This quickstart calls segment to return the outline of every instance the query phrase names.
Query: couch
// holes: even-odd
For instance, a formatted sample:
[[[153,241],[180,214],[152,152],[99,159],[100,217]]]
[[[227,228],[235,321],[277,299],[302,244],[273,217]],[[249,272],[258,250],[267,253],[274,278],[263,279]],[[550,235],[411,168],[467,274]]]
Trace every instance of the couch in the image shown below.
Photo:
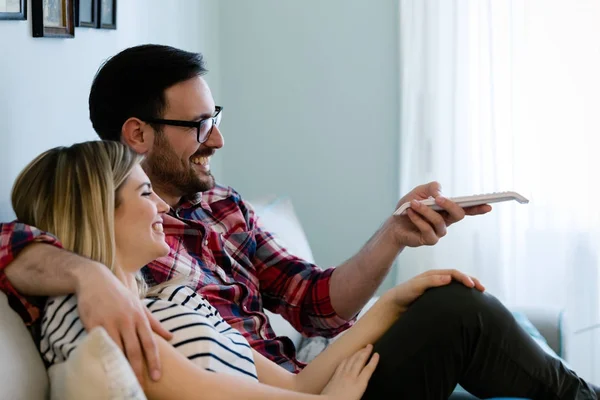
[[[49,392],[47,375],[41,358],[28,331],[17,314],[9,306],[6,296],[0,292],[0,395],[1,399],[22,400],[35,400],[47,398]],[[312,262],[313,257],[310,247],[290,201],[286,198],[260,202],[256,202],[255,206],[264,226],[276,234],[283,243],[294,253]],[[524,328],[550,352],[554,352],[559,356],[564,357],[564,339],[562,335],[565,321],[560,310],[517,310],[516,315],[522,320]],[[310,346],[321,346],[325,341],[305,338],[279,316],[268,313],[277,334],[290,337],[306,361],[311,357]],[[453,398],[458,399],[461,394],[457,392]]]

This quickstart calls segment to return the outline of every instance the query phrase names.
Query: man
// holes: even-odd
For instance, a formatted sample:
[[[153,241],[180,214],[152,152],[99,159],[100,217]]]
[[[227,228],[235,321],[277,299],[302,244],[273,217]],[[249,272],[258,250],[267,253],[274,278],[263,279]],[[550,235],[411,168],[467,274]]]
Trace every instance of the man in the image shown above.
[[[171,249],[170,255],[149,265],[146,272],[149,281],[162,282],[177,273],[190,277],[197,285],[197,291],[208,299],[231,325],[246,336],[254,348],[292,372],[303,368],[296,358],[292,342],[275,336],[264,313],[264,307],[280,313],[305,335],[334,336],[351,326],[354,317],[371,297],[388,272],[394,259],[407,246],[433,245],[446,234],[447,227],[465,216],[466,211],[440,195],[440,187],[436,182],[417,187],[399,202],[414,201],[406,216],[391,216],[358,253],[336,268],[322,270],[290,254],[276,243],[270,234],[259,228],[252,208],[232,189],[216,185],[210,170],[210,158],[225,144],[219,125],[223,110],[215,105],[209,88],[202,76],[206,72],[201,56],[165,46],[144,45],[128,49],[109,60],[99,71],[92,85],[89,101],[90,117],[94,128],[103,140],[120,140],[147,157],[143,165],[156,191],[172,208],[163,226]],[[168,338],[169,334],[127,290],[101,265],[63,250],[52,234],[16,222],[2,225],[0,256],[0,288],[8,294],[11,304],[29,324],[36,321],[40,310],[24,296],[43,296],[77,293],[79,297],[79,312],[87,330],[101,324],[125,352],[139,377],[145,359],[154,379],[160,377],[160,365],[151,330]],[[439,213],[415,201],[431,197],[446,211]],[[465,210],[471,215],[483,214],[491,210],[488,205]]]

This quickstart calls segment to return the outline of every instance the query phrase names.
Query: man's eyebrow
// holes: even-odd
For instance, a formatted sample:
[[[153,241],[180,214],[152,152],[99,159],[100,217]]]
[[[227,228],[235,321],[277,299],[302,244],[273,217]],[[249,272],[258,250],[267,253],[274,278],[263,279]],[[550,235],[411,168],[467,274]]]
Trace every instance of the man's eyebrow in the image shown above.
[[[213,117],[214,113],[215,115],[216,110],[210,113],[205,113],[198,115],[194,117],[193,118],[194,121],[198,121],[203,119],[207,119]]]
[[[152,188],[152,186],[150,182],[146,182],[142,183],[142,184],[138,186],[136,190],[138,190],[145,186],[147,186],[148,190],[151,190]]]

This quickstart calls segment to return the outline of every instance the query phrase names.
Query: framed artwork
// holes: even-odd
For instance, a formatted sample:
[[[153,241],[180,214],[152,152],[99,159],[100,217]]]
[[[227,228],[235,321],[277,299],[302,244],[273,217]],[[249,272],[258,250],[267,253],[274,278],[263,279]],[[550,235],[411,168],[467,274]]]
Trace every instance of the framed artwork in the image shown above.
[[[75,34],[74,32],[75,24],[75,11],[74,0],[31,0],[32,14],[33,37],[73,38]]]
[[[117,29],[117,0],[99,0],[99,13],[98,11],[99,19],[99,28],[104,29]]]
[[[99,23],[98,16],[98,8],[99,0],[75,0],[75,23],[76,27],[80,27],[97,28]]]
[[[0,0],[0,20],[27,20],[27,0]]]

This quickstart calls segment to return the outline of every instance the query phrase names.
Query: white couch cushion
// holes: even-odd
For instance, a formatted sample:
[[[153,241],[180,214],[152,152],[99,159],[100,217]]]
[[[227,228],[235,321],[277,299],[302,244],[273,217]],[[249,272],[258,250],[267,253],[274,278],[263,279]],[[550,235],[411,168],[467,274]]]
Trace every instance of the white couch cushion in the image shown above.
[[[15,400],[31,400],[46,399],[48,388],[48,381],[45,367],[33,340],[29,332],[20,317],[9,307],[6,295],[0,292],[0,388],[3,398]]]

